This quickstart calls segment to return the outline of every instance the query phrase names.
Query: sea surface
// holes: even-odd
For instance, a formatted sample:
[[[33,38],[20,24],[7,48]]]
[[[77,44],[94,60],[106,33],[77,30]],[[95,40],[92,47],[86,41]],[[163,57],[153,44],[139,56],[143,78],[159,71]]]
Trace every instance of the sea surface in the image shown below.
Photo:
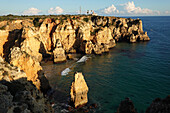
[[[43,68],[53,89],[58,91],[55,95],[54,102],[55,101],[56,112],[67,112],[67,109],[63,109],[62,106],[68,106],[67,103],[69,99],[70,87],[73,80],[73,76],[76,71],[82,72],[89,88],[88,99],[90,104],[96,103],[99,107],[92,112],[101,113],[115,113],[121,101],[128,97],[132,100],[138,113],[144,113],[146,109],[152,102],[156,97],[164,98],[168,95],[170,95],[170,16],[159,17],[153,16],[151,17],[147,16],[145,17],[131,17],[134,18],[138,18],[142,19],[144,31],[147,31],[149,36],[151,40],[149,42],[133,43],[135,44],[125,43],[117,43],[115,48],[111,49],[109,53],[98,56],[93,55],[89,56],[84,56],[81,60],[77,61],[79,59],[60,64],[55,64],[55,65],[51,63],[43,64]]]

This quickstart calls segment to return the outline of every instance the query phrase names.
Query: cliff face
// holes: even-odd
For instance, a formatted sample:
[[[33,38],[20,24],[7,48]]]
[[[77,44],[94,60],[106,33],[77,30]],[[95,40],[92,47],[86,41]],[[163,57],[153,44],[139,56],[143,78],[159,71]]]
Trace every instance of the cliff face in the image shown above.
[[[2,43],[0,46],[0,56],[8,57],[10,50],[13,46],[22,48],[21,50],[26,52],[30,55],[35,57],[40,62],[45,56],[52,55],[56,56],[55,53],[57,49],[56,45],[59,40],[61,44],[60,50],[64,50],[64,54],[71,53],[79,53],[90,54],[94,53],[97,54],[101,54],[104,52],[108,52],[110,48],[114,47],[116,44],[116,42],[123,41],[131,42],[133,43],[137,41],[143,41],[150,40],[148,36],[147,37],[147,32],[144,32],[142,26],[142,21],[139,19],[131,19],[111,17],[93,16],[74,16],[66,15],[62,16],[56,16],[52,18],[45,18],[41,19],[41,17],[32,19],[27,19],[8,21],[4,21],[0,22],[0,42]],[[58,59],[53,62],[60,62]]]

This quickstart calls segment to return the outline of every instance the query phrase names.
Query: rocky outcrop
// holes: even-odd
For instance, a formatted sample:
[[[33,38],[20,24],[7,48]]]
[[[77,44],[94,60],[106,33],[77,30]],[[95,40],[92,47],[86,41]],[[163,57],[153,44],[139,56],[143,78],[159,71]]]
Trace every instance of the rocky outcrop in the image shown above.
[[[76,36],[75,32],[76,32],[73,27],[73,25],[72,25],[70,20],[66,20],[68,21],[63,21],[63,23],[59,24],[56,28],[55,32],[53,34],[53,40],[55,45],[58,39],[59,40],[60,40],[64,50],[68,53],[71,52],[71,48],[72,49],[74,44],[76,40]]]
[[[57,63],[66,61],[66,57],[64,49],[63,50],[62,45],[60,41],[61,40],[58,40],[56,46],[56,47],[53,52],[54,56],[54,63]]]
[[[110,29],[114,29],[113,30],[112,34],[114,39],[117,41],[127,41],[133,43],[139,41],[147,41],[151,39],[147,36],[147,32],[144,32],[143,30],[142,21],[139,19],[133,19],[127,18],[129,19],[123,18],[116,19],[116,18],[114,19],[108,23],[112,26],[109,26]]]
[[[32,82],[33,81],[28,81],[27,78],[26,73],[20,70],[20,68],[13,66],[4,61],[0,55],[0,113],[17,113],[22,112],[31,113],[35,113],[39,112],[44,113],[51,113],[54,111],[49,103],[49,102],[43,95],[35,86]]]
[[[135,110],[133,102],[128,98],[124,99],[126,100],[121,101],[121,102],[116,113],[137,113],[137,111]]]
[[[54,43],[53,45],[52,36],[52,34],[54,31],[56,24],[54,20],[49,18],[46,18],[41,25],[39,29],[39,31],[40,39],[44,46],[46,50],[47,51],[51,51],[53,47]]]
[[[170,95],[169,95],[164,99],[156,98],[146,110],[145,113],[169,113],[170,109]],[[116,113],[137,113],[137,112],[132,101],[128,98],[126,98],[123,102],[122,100],[118,108]]]
[[[22,78],[26,78],[27,77],[25,73],[24,72],[20,70],[20,68],[13,66],[12,66],[3,60],[1,56],[0,57],[0,81],[4,80],[9,82],[15,80]]]
[[[11,48],[16,45],[18,45],[20,37],[21,37],[21,34],[22,30],[17,29],[12,31],[6,30],[0,30],[0,55],[4,57],[2,58],[5,58],[5,60],[8,60],[8,56],[10,53],[10,48]]]
[[[75,108],[82,105],[86,104],[88,101],[87,92],[88,94],[88,87],[84,79],[84,75],[83,77],[82,73],[76,73],[74,77],[74,81],[72,83],[70,95],[71,95],[71,100],[74,104],[74,106]]]
[[[36,31],[36,28],[31,28],[27,27],[29,28],[23,28],[22,34],[22,38],[24,41],[20,44],[21,50],[26,52],[27,53],[31,56],[32,56],[37,59],[37,61],[41,62],[40,61],[44,58],[42,58],[42,54],[40,53],[41,47],[41,43],[42,43],[39,39],[39,35]],[[46,53],[45,51],[42,53]]]
[[[0,112],[3,113],[20,113],[24,112],[29,113],[35,113],[39,112],[44,113],[52,113],[53,111],[53,110],[48,100],[44,97],[42,93],[38,91],[34,85],[33,86],[32,82],[27,81],[26,78],[20,78],[20,79],[13,81],[9,82],[5,81],[0,82]]]
[[[164,99],[162,99],[158,98],[153,101],[151,105],[147,108],[146,113],[169,113],[170,111],[170,95],[169,95]]]
[[[22,50],[18,47],[14,47],[11,52],[10,55],[10,64],[11,64],[18,67],[26,73],[27,77],[27,79],[32,81],[35,86],[40,90],[44,92],[46,92],[50,87],[48,82],[42,70],[42,67],[41,67],[39,62],[33,57],[29,55],[29,54],[24,51],[20,51]]]

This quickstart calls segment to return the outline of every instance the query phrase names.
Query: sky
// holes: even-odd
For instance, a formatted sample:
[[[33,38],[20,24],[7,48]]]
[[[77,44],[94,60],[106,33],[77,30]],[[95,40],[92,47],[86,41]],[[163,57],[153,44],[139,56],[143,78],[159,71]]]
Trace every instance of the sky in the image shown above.
[[[0,0],[0,15],[6,15],[10,14],[19,15],[47,15],[51,14],[55,15],[62,14],[78,14],[81,6],[81,12],[85,14],[87,10],[91,10],[95,11],[98,15],[121,16],[170,16],[170,0]]]

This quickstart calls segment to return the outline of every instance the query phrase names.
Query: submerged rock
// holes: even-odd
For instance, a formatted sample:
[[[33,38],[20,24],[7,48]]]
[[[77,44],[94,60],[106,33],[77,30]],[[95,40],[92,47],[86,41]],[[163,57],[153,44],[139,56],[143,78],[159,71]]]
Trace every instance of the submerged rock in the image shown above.
[[[128,98],[124,99],[126,100],[121,101],[121,102],[116,113],[137,113],[137,111],[135,110],[133,102]]]
[[[88,101],[87,92],[88,94],[88,87],[86,83],[83,75],[81,74],[83,73],[78,73],[78,71],[75,75],[74,80],[72,83],[70,95],[71,95],[71,100],[74,104],[74,107],[77,108],[79,106],[86,104]]]
[[[169,95],[164,99],[162,99],[158,98],[153,101],[151,105],[147,108],[146,113],[170,113],[170,95]]]

